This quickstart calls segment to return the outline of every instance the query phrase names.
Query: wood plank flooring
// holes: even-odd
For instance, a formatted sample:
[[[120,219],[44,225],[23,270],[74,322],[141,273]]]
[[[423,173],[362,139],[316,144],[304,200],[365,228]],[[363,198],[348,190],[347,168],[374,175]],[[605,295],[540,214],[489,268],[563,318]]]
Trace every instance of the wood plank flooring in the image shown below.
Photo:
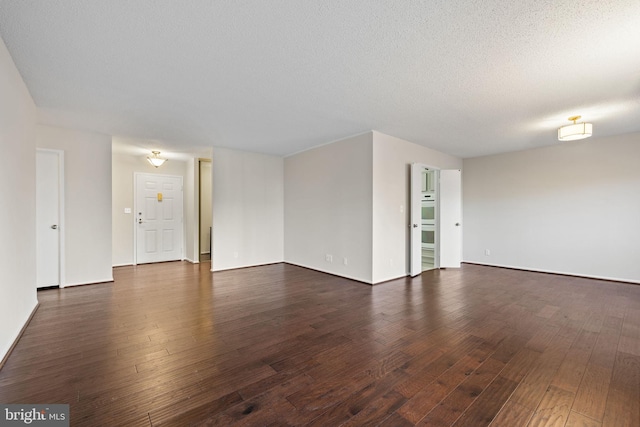
[[[640,426],[640,286],[471,265],[456,269],[426,272],[420,277],[395,280],[374,287],[290,265],[278,264],[210,274],[208,264],[171,263],[114,268],[115,283],[38,292],[40,307],[0,373],[0,403],[69,403],[72,426],[221,426],[238,425],[275,426],[544,426]]]

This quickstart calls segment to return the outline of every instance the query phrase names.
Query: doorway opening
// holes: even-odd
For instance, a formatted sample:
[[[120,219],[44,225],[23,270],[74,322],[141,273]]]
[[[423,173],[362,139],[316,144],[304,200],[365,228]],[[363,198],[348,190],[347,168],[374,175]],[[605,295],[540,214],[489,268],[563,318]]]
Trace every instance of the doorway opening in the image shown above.
[[[439,171],[434,169],[423,168],[421,172],[420,214],[420,226],[421,272],[439,268],[439,229],[438,225],[439,209],[439,189],[436,184],[439,180]]]
[[[199,179],[198,191],[199,221],[199,242],[198,246],[199,262],[210,261],[212,256],[212,164],[210,159],[199,159],[198,173]]]
[[[420,274],[424,271],[441,268],[459,268],[461,259],[461,170],[438,169],[414,162],[411,166],[410,191],[411,210],[410,239],[410,259],[409,272],[412,277]]]

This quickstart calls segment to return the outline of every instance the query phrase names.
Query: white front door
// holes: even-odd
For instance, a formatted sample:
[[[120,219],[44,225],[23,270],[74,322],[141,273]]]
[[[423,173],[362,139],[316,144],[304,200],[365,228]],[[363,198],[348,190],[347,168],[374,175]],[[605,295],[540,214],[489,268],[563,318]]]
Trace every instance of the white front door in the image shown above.
[[[440,170],[440,177],[440,268],[459,268],[461,263],[462,243],[462,227],[461,223],[462,209],[461,174],[460,170]]]
[[[36,155],[36,283],[38,288],[60,286],[60,203],[61,159],[62,153],[48,150],[37,150]]]
[[[136,264],[169,261],[182,259],[183,253],[183,202],[182,177],[162,175],[135,173],[136,203],[135,216],[136,240]]]

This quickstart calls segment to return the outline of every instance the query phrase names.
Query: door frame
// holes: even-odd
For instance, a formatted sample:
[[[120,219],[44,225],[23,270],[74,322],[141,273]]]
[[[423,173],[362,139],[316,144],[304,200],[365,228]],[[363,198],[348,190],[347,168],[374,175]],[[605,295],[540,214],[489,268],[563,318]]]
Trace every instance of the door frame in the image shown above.
[[[58,243],[58,285],[60,288],[64,288],[66,283],[65,264],[65,236],[66,232],[65,221],[65,196],[64,187],[65,178],[64,159],[64,150],[41,148],[36,148],[36,152],[46,152],[56,154],[58,158]]]
[[[409,203],[409,249],[410,247],[409,255],[408,276],[415,277],[423,273],[421,260],[420,263],[420,272],[413,272],[414,254],[414,239],[413,235],[414,221],[414,212],[421,209],[421,203],[418,204],[419,208],[414,207],[414,200],[422,200],[415,193],[421,194],[421,189],[414,188],[414,173],[419,173],[414,168],[419,168],[420,175],[424,169],[434,170],[438,172],[437,176],[436,191],[437,196],[435,206],[436,213],[435,232],[435,247],[434,270],[440,268],[440,199],[439,176],[441,168],[418,162],[410,163]],[[422,222],[421,218],[417,223],[419,229],[422,230]],[[422,251],[420,248],[420,257]]]
[[[143,172],[133,172],[133,198],[134,214],[132,217],[133,241],[133,266],[138,265],[137,254],[138,245],[136,221],[137,221],[138,203],[137,178],[142,175],[159,176],[164,177],[179,178],[182,186],[182,192],[181,190],[182,200],[181,202],[182,206],[182,241],[181,243],[182,247],[180,259],[185,260],[185,245],[186,227],[185,214],[184,215],[185,208],[184,203],[185,199],[184,194],[184,177],[180,175],[159,174]]]
[[[194,263],[200,263],[201,251],[201,232],[202,200],[202,185],[201,167],[202,163],[209,163],[211,166],[211,179],[213,175],[213,166],[212,159],[202,158],[197,158],[197,166],[196,177],[197,193],[195,198],[197,206],[196,213],[197,219],[196,223],[197,247]],[[213,243],[213,235],[212,224],[210,224],[211,229],[210,242],[210,251],[209,253],[211,262],[212,249]],[[212,190],[209,199],[212,207]],[[212,189],[212,184],[210,182],[211,187]]]
[[[409,204],[410,213],[409,216],[409,253],[408,276],[415,277],[423,273],[421,264],[418,272],[414,271],[414,228],[415,220],[414,215],[419,209],[414,206],[414,201],[420,200],[419,193],[421,193],[421,189],[414,188],[414,174],[418,173],[415,169],[420,168],[420,174],[424,168],[434,170],[438,172],[437,186],[436,191],[437,196],[436,205],[437,214],[436,227],[436,255],[434,269],[451,268],[459,268],[459,264],[455,265],[444,265],[442,261],[442,251],[443,241],[441,232],[443,219],[442,210],[442,201],[444,193],[441,188],[441,177],[443,171],[456,171],[461,175],[461,169],[449,169],[432,166],[418,162],[410,163]],[[462,241],[461,237],[459,242],[460,258],[461,262]],[[457,221],[456,227],[460,226],[461,217],[455,221]],[[461,216],[462,202],[460,193],[460,216]],[[421,219],[417,223],[421,229]]]

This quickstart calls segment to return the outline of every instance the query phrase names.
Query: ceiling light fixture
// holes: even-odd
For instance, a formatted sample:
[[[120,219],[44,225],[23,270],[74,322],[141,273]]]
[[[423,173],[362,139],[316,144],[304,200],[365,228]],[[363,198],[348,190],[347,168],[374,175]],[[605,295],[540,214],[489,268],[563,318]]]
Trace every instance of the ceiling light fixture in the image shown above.
[[[152,155],[147,157],[148,162],[157,168],[163,164],[168,159],[166,159],[159,157],[160,153],[159,151],[152,151]]]
[[[573,122],[573,124],[564,126],[558,129],[558,140],[563,141],[567,141],[583,139],[592,136],[592,124],[583,122],[581,123],[577,123],[575,122],[581,118],[580,114],[568,118],[568,120]]]

